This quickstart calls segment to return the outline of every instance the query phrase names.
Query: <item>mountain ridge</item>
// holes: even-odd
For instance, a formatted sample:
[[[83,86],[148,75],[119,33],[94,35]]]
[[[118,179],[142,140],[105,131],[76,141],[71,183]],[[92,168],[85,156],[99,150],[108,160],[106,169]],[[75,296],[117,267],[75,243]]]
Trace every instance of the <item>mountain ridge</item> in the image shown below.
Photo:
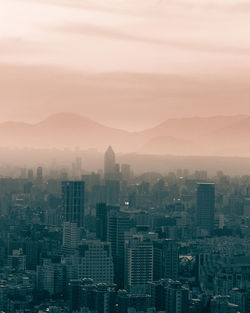
[[[60,112],[55,114],[51,115],[37,123],[13,122],[11,121],[0,123],[0,145],[18,146],[47,147],[67,147],[72,148],[77,146],[85,149],[92,148],[96,148],[103,151],[110,143],[118,152],[141,152],[158,154],[197,155],[203,154],[206,155],[217,154],[222,155],[227,154],[229,150],[233,156],[237,155],[250,156],[250,148],[248,142],[248,134],[250,134],[250,116],[246,115],[198,117],[178,118],[172,118],[151,128],[137,132],[133,132],[107,126],[85,116],[68,112]],[[240,147],[241,151],[237,151]]]

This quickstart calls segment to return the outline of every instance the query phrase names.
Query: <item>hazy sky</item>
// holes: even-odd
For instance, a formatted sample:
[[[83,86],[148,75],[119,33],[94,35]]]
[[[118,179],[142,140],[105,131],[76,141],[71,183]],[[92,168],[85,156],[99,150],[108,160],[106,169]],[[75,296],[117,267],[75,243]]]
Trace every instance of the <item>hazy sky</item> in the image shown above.
[[[199,115],[234,114],[250,114],[250,0],[39,0],[1,0],[0,8],[0,121],[15,120],[35,122],[53,113],[67,111],[83,114],[111,126],[135,130],[151,126],[168,118]]]

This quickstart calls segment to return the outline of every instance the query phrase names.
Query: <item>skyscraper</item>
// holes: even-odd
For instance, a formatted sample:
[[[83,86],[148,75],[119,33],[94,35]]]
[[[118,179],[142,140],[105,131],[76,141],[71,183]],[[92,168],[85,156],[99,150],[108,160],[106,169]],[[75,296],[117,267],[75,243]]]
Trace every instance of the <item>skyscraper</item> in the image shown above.
[[[107,226],[108,212],[108,208],[105,203],[97,203],[96,208],[96,237],[102,241],[107,241]]]
[[[128,232],[130,228],[130,221],[129,214],[124,212],[116,211],[118,210],[114,209],[109,211],[108,216],[108,221],[107,225],[108,227],[107,238],[109,242],[111,242],[112,253],[114,262],[115,278],[115,282],[119,288],[123,288],[124,282],[124,252],[125,236],[125,232]]]
[[[201,229],[206,230],[207,231],[209,235],[213,233],[214,223],[215,198],[215,184],[213,183],[199,183],[197,186],[197,226]]]
[[[116,169],[115,154],[111,146],[110,145],[105,153],[104,160],[104,178],[107,179],[114,179],[115,177]]]
[[[83,227],[84,225],[84,199],[85,183],[82,181],[65,181],[63,182],[62,183],[62,197],[64,212],[64,218],[65,222],[77,223],[78,227]]]
[[[42,167],[38,167],[37,170],[36,179],[38,183],[42,183],[43,179],[43,168]]]

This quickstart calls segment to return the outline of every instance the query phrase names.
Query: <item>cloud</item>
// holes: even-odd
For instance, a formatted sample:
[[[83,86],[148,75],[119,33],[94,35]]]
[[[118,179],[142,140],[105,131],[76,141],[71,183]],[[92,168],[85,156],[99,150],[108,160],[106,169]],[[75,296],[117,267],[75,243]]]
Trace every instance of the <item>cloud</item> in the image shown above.
[[[235,47],[215,44],[210,44],[194,42],[180,41],[168,39],[160,38],[154,38],[128,33],[118,29],[101,26],[86,24],[74,24],[65,26],[51,27],[50,30],[59,32],[64,33],[70,33],[79,34],[83,36],[103,37],[107,39],[112,39],[122,41],[128,41],[132,42],[145,44],[150,45],[156,45],[166,47],[176,48],[182,50],[188,50],[201,52],[206,53],[226,54],[235,55],[240,55],[250,57],[250,48],[239,47]]]
[[[21,63],[52,64],[73,69],[99,71],[126,71],[190,73],[197,71],[207,71],[211,68],[219,70],[223,68],[231,67],[240,68],[249,67],[250,43],[245,39],[249,37],[250,24],[248,16],[227,9],[237,5],[235,1],[195,0],[97,0],[14,0],[0,3],[0,29],[3,40],[0,44],[1,50],[0,61]]]

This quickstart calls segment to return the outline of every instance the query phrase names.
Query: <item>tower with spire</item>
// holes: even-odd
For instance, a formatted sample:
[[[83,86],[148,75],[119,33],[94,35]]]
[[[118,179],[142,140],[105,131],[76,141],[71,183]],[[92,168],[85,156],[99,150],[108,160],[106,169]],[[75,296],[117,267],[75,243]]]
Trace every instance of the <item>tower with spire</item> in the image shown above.
[[[111,179],[113,179],[115,175],[116,169],[116,165],[115,154],[111,146],[109,146],[105,153],[104,158],[104,177],[106,180]]]

